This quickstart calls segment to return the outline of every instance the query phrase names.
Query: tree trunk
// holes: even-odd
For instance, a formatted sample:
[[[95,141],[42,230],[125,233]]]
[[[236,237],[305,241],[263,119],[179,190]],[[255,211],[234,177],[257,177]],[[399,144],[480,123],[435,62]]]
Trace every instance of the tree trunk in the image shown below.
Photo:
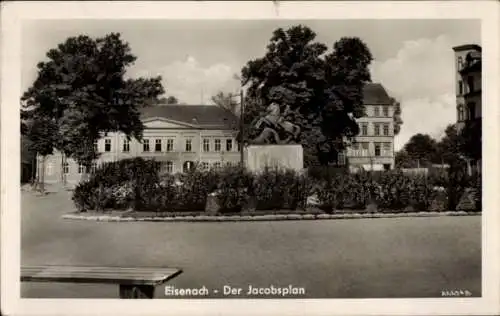
[[[42,156],[42,164],[40,172],[39,170],[40,184],[39,182],[40,188],[40,192],[43,194],[45,194],[44,178],[45,170],[45,156]]]
[[[64,172],[65,158],[65,157],[63,153],[61,153],[61,180],[64,187],[66,184],[66,173]]]
[[[35,154],[35,156],[33,160],[32,161],[32,173],[30,181],[33,188],[36,189],[37,177],[37,173],[38,163],[37,154]]]

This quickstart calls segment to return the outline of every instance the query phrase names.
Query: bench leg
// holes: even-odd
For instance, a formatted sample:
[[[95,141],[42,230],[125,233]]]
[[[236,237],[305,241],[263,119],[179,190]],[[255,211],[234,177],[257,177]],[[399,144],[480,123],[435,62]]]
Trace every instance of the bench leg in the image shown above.
[[[119,285],[120,298],[125,299],[151,299],[154,297],[154,293],[155,287],[150,285]]]

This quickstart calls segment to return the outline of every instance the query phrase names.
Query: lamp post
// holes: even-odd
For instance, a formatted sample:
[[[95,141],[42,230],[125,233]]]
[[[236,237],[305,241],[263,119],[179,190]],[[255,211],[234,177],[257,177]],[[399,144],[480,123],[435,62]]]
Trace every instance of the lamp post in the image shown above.
[[[243,168],[244,164],[244,100],[243,83],[241,78],[239,74],[234,74],[232,79],[238,80],[240,83],[240,90],[239,94],[240,100],[240,113],[239,124],[240,146],[240,164]]]
[[[244,133],[243,135],[244,129],[244,98],[243,89],[241,89],[240,92],[240,122],[239,126],[240,140],[240,162],[242,168],[244,165]]]
[[[241,166],[244,166],[244,133],[243,135],[244,129],[244,96],[243,89],[240,89],[240,93],[236,94],[230,96],[233,97],[239,96],[240,100],[240,112],[239,125],[238,130],[239,128],[240,142],[239,150],[240,152],[240,162]]]

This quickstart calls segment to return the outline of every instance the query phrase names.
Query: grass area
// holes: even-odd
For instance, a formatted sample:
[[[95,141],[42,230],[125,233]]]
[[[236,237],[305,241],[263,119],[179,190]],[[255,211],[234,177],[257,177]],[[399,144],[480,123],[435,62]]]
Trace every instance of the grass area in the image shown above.
[[[87,265],[154,266],[181,267],[185,272],[168,284],[179,288],[206,287],[210,289],[222,288],[224,284],[245,289],[249,286],[292,286],[305,287],[305,298],[356,298],[439,297],[443,289],[462,289],[470,291],[473,296],[481,296],[481,216],[450,217],[398,218],[319,221],[181,223],[127,222],[123,223],[62,220],[61,215],[75,210],[68,192],[55,193],[40,197],[27,192],[22,192],[22,241],[21,258],[22,264],[64,264]],[[119,292],[115,286],[37,283],[22,283],[21,297],[63,298],[116,298]],[[164,298],[163,290],[159,289],[156,296]],[[208,297],[221,297],[220,293]]]

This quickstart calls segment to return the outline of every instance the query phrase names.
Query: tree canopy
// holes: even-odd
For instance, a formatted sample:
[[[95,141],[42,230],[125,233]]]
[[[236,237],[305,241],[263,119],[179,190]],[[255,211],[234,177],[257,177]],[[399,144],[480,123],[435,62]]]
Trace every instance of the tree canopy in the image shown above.
[[[345,141],[359,134],[359,129],[355,119],[364,115],[363,94],[363,86],[371,80],[369,66],[372,60],[372,56],[367,46],[361,39],[354,37],[343,37],[333,44],[331,50],[323,43],[315,42],[316,34],[307,26],[297,25],[286,30],[279,28],[274,31],[264,56],[248,62],[242,70],[242,83],[248,87],[245,103],[244,124],[248,127],[255,118],[260,115],[271,102],[277,102],[283,111],[287,106],[293,112],[291,119],[302,128],[300,143],[303,145],[306,165],[317,164],[326,164],[336,161],[338,152],[345,148]]]
[[[101,137],[101,133],[122,132],[129,138],[142,139],[143,125],[140,119],[140,107],[145,106],[164,92],[161,82],[161,77],[149,78],[125,78],[126,69],[134,63],[136,58],[132,53],[128,43],[123,41],[119,33],[112,33],[100,38],[94,39],[84,35],[69,38],[55,48],[49,50],[47,54],[48,61],[43,61],[37,64],[38,74],[33,84],[22,96],[22,119],[25,123],[22,127],[23,132],[34,142],[39,154],[46,155],[52,153],[52,147],[60,150],[67,156],[88,167],[98,155],[94,150],[94,142]]]
[[[463,130],[457,130],[455,124],[451,124],[446,127],[444,136],[439,141],[428,135],[421,134],[417,134],[411,137],[409,141],[405,144],[404,148],[396,154],[396,165],[400,167],[412,168],[418,165],[425,166],[431,163],[439,164],[444,163],[453,166],[458,166],[463,165],[466,159],[480,159],[481,146],[480,138],[480,127],[472,124],[468,125]]]
[[[159,103],[164,104],[170,105],[174,105],[179,104],[179,100],[174,96],[170,96],[166,97],[163,97],[159,99]]]
[[[229,111],[234,114],[237,114],[237,110],[239,106],[239,95],[230,93],[225,93],[221,91],[220,90],[217,94],[211,97],[212,102],[216,105]]]
[[[437,149],[437,143],[435,139],[428,135],[419,133],[411,137],[409,141],[405,144],[404,149],[411,159],[419,162],[421,165],[432,162],[432,158],[435,156]]]

